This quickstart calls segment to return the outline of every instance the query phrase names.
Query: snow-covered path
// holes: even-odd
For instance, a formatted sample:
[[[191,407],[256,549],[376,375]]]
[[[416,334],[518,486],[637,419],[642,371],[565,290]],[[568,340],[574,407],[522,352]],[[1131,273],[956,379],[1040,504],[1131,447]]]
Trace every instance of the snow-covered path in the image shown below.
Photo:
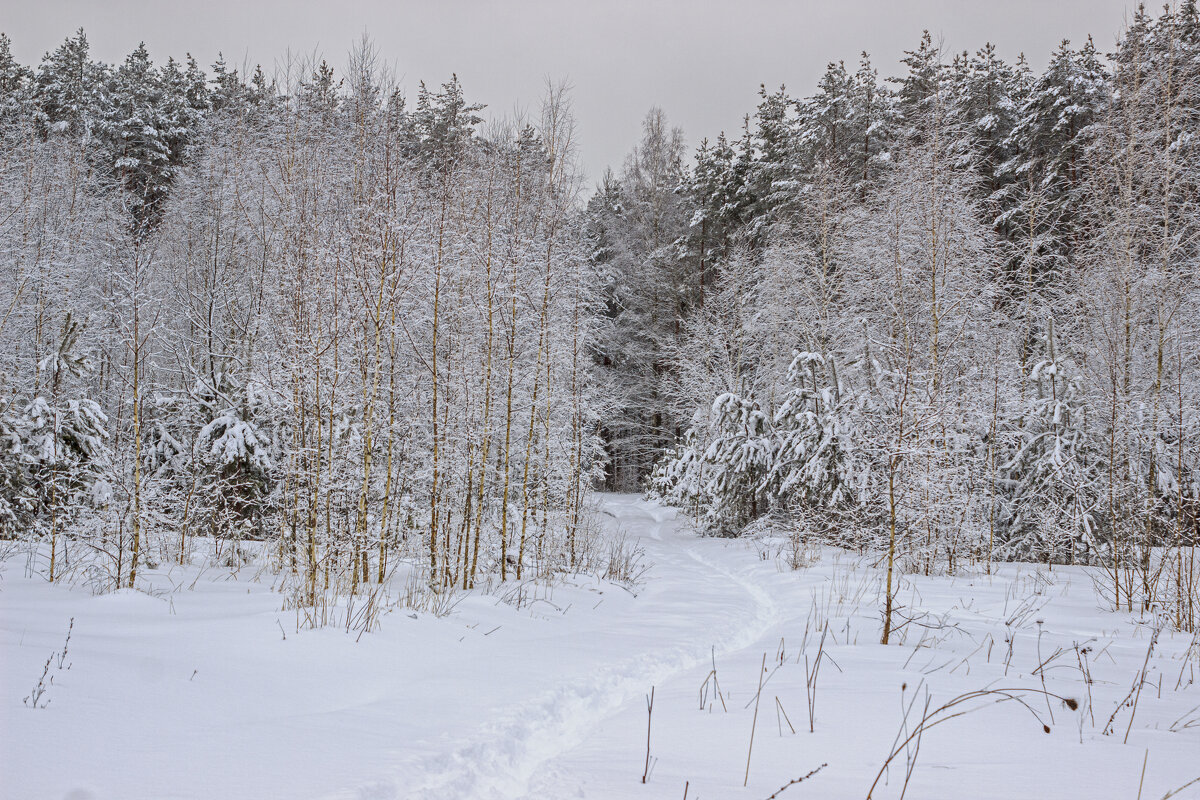
[[[381,631],[360,638],[331,629],[298,633],[278,594],[246,574],[235,577],[167,570],[151,577],[157,587],[184,586],[160,595],[126,592],[98,597],[20,576],[20,563],[8,561],[0,585],[0,790],[2,798],[331,798],[344,799],[674,798],[761,798],[824,762],[830,766],[784,797],[863,798],[902,722],[901,701],[924,683],[937,705],[959,693],[989,685],[1040,688],[1039,663],[1050,691],[1081,700],[1079,712],[1037,700],[1052,734],[1016,705],[988,706],[926,735],[907,796],[932,798],[1135,797],[1143,759],[1149,754],[1143,797],[1152,799],[1200,774],[1199,659],[1183,660],[1189,638],[1163,633],[1126,745],[1129,708],[1118,709],[1145,657],[1150,631],[1144,620],[1098,610],[1090,578],[1081,571],[1007,567],[999,576],[907,579],[900,599],[909,610],[930,613],[902,646],[878,646],[878,572],[856,557],[828,552],[811,567],[793,572],[760,543],[696,537],[673,511],[628,495],[602,500],[603,535],[639,539],[649,569],[636,595],[616,584],[579,579],[551,588],[528,586],[522,603],[512,602],[519,589],[466,595],[447,618],[397,612],[384,617]],[[56,671],[48,708],[33,711],[20,703],[75,617],[67,669]],[[828,633],[810,734],[806,673],[826,624]],[[645,695],[654,687],[650,781],[642,785],[647,720]],[[743,786],[759,677],[764,679],[747,788]],[[904,764],[875,797],[898,797]],[[702,709],[700,688],[716,663],[722,696],[708,684]],[[1078,665],[1076,645],[1089,650],[1090,687]],[[1117,733],[1101,734],[1115,709]]]
[[[609,498],[604,509],[612,518],[608,526],[638,536],[652,570],[636,603],[622,602],[621,612],[598,615],[585,626],[528,652],[515,665],[516,675],[485,668],[464,678],[464,685],[486,687],[486,694],[503,693],[506,687],[552,687],[532,697],[519,695],[449,751],[403,768],[410,796],[434,798],[525,797],[535,772],[580,744],[601,720],[631,703],[642,703],[648,689],[720,654],[737,651],[760,639],[780,620],[780,611],[769,595],[742,570],[722,565],[721,542],[699,539],[678,525],[675,512],[631,497]]]

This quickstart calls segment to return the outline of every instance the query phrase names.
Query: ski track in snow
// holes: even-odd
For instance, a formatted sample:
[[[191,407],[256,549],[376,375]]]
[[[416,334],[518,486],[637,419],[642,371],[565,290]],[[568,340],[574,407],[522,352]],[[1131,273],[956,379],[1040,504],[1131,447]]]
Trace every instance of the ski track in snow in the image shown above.
[[[692,571],[695,592],[711,592],[716,586],[733,586],[752,601],[754,613],[720,621],[717,634],[702,643],[691,639],[691,632],[679,632],[689,639],[643,656],[622,659],[596,672],[590,683],[564,682],[532,701],[524,703],[503,716],[483,724],[469,740],[452,748],[450,752],[403,771],[405,788],[400,796],[421,800],[450,800],[454,798],[477,798],[481,800],[513,800],[529,796],[531,779],[550,761],[580,744],[590,729],[631,702],[642,702],[649,688],[713,657],[739,652],[758,641],[782,619],[778,608],[767,592],[733,570],[726,569],[697,552],[702,541],[693,535],[680,533],[674,511],[638,501],[609,501],[608,506],[627,514],[633,510],[645,517],[646,531],[629,530],[638,537],[655,565],[683,555],[700,569]],[[378,788],[358,790],[357,798],[397,795]],[[642,613],[653,616],[655,608],[649,607]]]

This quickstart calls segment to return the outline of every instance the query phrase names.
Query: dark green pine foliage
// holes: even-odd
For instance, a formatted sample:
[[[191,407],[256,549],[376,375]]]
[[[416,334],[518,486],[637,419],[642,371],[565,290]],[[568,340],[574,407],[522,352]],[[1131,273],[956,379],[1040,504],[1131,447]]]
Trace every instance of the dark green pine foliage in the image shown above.
[[[997,523],[1000,549],[1004,559],[1091,563],[1102,553],[1107,545],[1101,512],[1104,493],[1103,481],[1106,470],[1103,442],[1097,440],[1088,422],[1084,384],[1072,360],[1057,351],[1052,324],[1041,344],[1043,359],[1031,369],[1032,393],[1019,414],[1010,448],[998,465],[997,487],[1000,501]]]
[[[148,230],[157,220],[166,197],[173,173],[170,142],[172,127],[166,115],[165,91],[162,77],[154,67],[144,44],[140,44],[110,76],[107,94],[110,101],[104,111],[100,126],[100,138],[104,166],[113,182],[125,190],[134,229],[140,232]]]
[[[235,110],[241,107],[247,100],[247,90],[236,69],[230,69],[222,54],[218,53],[217,61],[212,65],[212,77],[210,81],[211,88],[207,91],[209,105],[212,111],[220,111],[226,109]]]
[[[9,126],[17,123],[27,117],[30,109],[30,96],[33,80],[33,73],[14,59],[11,52],[11,42],[6,34],[0,33],[0,133]]]
[[[747,178],[751,164],[750,154],[747,147],[735,149],[721,132],[714,143],[703,140],[695,155],[695,165],[687,185],[687,195],[694,209],[685,236],[685,248],[696,264],[696,305],[703,305],[710,288],[718,277],[720,263],[728,259],[736,235],[752,214]]]
[[[343,82],[335,79],[333,70],[326,61],[322,60],[309,79],[301,88],[301,101],[305,110],[321,115],[327,121],[331,120],[338,106],[338,93]]]
[[[752,146],[753,159],[749,166],[747,177],[748,197],[750,201],[750,217],[747,221],[745,237],[752,246],[764,243],[771,225],[792,220],[799,210],[798,200],[799,190],[804,184],[804,169],[800,162],[799,143],[796,133],[795,101],[788,96],[784,87],[769,93],[764,86],[760,86],[760,101],[755,116],[755,128],[752,134],[747,123],[746,142]]]
[[[611,489],[635,490],[655,462],[680,433],[668,407],[663,384],[671,368],[670,357],[679,336],[683,317],[698,301],[698,263],[686,246],[690,223],[695,217],[687,189],[689,182],[681,130],[669,126],[664,112],[654,107],[643,121],[643,136],[627,158],[619,178],[607,174],[588,208],[588,234],[593,244],[592,262],[602,276],[608,311],[598,350],[602,379],[611,387],[615,404],[621,410],[601,433],[610,458],[607,485]]]
[[[477,113],[486,107],[481,104],[468,103],[464,97],[461,85],[456,75],[452,75],[451,80],[443,85],[439,91],[433,92],[422,81],[418,89],[416,106],[409,118],[411,129],[409,139],[415,155],[432,163],[436,171],[441,172],[449,169],[468,152],[468,145],[482,119]]]
[[[34,83],[34,94],[38,126],[45,137],[53,133],[89,139],[108,102],[105,95],[107,75],[106,66],[91,61],[89,45],[82,27],[54,51],[45,55],[38,69]]]
[[[889,79],[897,85],[897,106],[900,117],[902,137],[919,145],[931,132],[933,127],[939,127],[943,124],[945,98],[943,94],[946,69],[942,61],[940,49],[933,44],[931,34],[926,29],[916,50],[906,51],[902,63],[908,67],[906,76]]]
[[[1179,231],[1180,225],[1194,219],[1200,206],[1200,96],[1200,17],[1195,0],[1190,0],[1174,13],[1169,8],[1152,21],[1140,6],[1129,29],[1110,58],[1113,64],[1113,110],[1110,136],[1114,137],[1117,162],[1140,165],[1129,177],[1135,187],[1132,192],[1145,206],[1143,217],[1161,222],[1163,203],[1170,207],[1172,227]],[[1187,237],[1175,243],[1176,258],[1181,262],[1197,255],[1200,245]]]
[[[847,71],[843,62],[828,64],[819,84],[816,94],[798,104],[798,123],[799,143],[812,162],[819,162],[839,174],[848,176],[855,172],[850,162],[852,142],[856,139],[853,100],[853,78]]]
[[[896,103],[892,95],[879,81],[868,55],[864,51],[857,71],[851,75],[841,62],[828,66],[815,95],[798,103],[799,148],[804,154],[799,160],[810,174],[818,168],[829,170],[841,181],[854,188],[859,197],[863,197],[869,188],[877,182],[882,171],[890,161],[891,152],[897,136],[898,118]]]
[[[155,67],[142,43],[115,69],[91,60],[87,37],[82,29],[52,52],[45,55],[35,76],[11,62],[6,37],[0,50],[0,108],[27,95],[31,98],[34,119],[42,137],[63,136],[79,140],[101,177],[122,190],[129,211],[131,227],[141,235],[154,226],[160,216],[175,172],[186,162],[186,151],[214,103],[204,73],[189,55],[185,67],[172,59],[160,70]]]
[[[995,225],[1007,233],[1017,252],[1025,254],[1018,275],[1012,276],[1013,287],[1046,287],[1067,271],[1084,237],[1086,220],[1080,210],[1085,207],[1086,152],[1109,105],[1108,75],[1090,38],[1083,48],[1075,52],[1066,40],[1056,49],[1044,74],[1037,80],[1021,108],[1019,118],[1004,146],[1013,153],[1009,159],[997,168],[997,180],[1002,184],[992,198],[1001,206]]]
[[[863,52],[851,86],[851,103],[853,130],[849,145],[849,168],[854,187],[860,199],[864,199],[870,188],[877,185],[884,169],[889,165],[899,132],[899,114],[895,98],[885,85],[880,83],[877,70],[872,66],[869,55]]]
[[[952,71],[951,108],[949,113],[956,124],[966,135],[971,165],[979,176],[978,190],[985,197],[991,197],[1000,187],[999,167],[1013,156],[1010,137],[1019,119],[1020,105],[1024,100],[1016,71],[997,56],[993,43],[987,43],[971,57],[964,53],[956,57]]]
[[[186,69],[182,69],[172,57],[161,71],[162,95],[161,117],[166,126],[163,133],[168,150],[170,167],[178,169],[184,162],[187,148],[192,141],[210,107],[209,93],[205,75],[193,58],[188,54]]]
[[[279,97],[275,80],[268,81],[261,65],[257,65],[247,88],[247,99],[250,104],[256,106],[268,106]]]

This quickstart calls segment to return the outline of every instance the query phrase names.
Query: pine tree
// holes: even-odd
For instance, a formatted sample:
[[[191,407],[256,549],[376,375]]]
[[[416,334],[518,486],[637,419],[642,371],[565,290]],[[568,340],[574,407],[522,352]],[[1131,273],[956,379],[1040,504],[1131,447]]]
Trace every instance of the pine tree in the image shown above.
[[[39,125],[44,135],[54,132],[77,137],[90,137],[103,114],[107,103],[106,94],[107,68],[90,60],[90,48],[84,31],[81,27],[73,38],[69,38],[53,52],[45,55],[37,71],[34,90]]]
[[[1012,157],[1010,137],[1019,117],[1022,91],[1015,71],[997,55],[993,44],[989,42],[972,56],[957,58],[949,114],[967,134],[972,166],[981,177],[980,190],[988,198],[1000,188],[999,167]]]
[[[110,462],[108,419],[98,403],[88,397],[81,380],[92,368],[91,360],[80,352],[81,325],[68,313],[65,317],[56,348],[39,363],[39,371],[47,376],[48,396],[38,395],[26,403],[14,426],[30,484],[35,488],[31,499],[27,493],[19,502],[34,501],[35,525],[50,539],[48,579],[54,581],[58,574],[59,541],[63,532],[91,506],[103,503],[108,492],[102,478]]]
[[[915,50],[906,51],[902,63],[909,68],[906,76],[889,79],[897,85],[897,106],[902,122],[904,138],[916,141],[923,140],[928,134],[928,126],[938,124],[933,121],[940,107],[946,103],[943,94],[945,90],[946,68],[942,61],[941,49],[933,44],[931,35],[927,29],[922,35],[920,43]]]
[[[1108,103],[1107,74],[1091,40],[1076,54],[1065,40],[1054,53],[1045,73],[1036,82],[1020,111],[1020,118],[1004,145],[1014,154],[997,169],[1002,187],[993,198],[1002,206],[996,225],[1010,235],[1018,252],[1032,251],[1035,286],[1050,283],[1066,272],[1085,234],[1086,220],[1080,210],[1087,206],[1084,198],[1085,154]]]
[[[722,132],[711,146],[707,139],[703,140],[694,157],[695,165],[686,178],[686,190],[693,212],[683,244],[686,249],[684,260],[694,263],[698,285],[687,292],[690,299],[689,307],[701,307],[720,276],[722,264],[731,257],[737,236],[753,214],[753,202],[747,181],[752,165],[749,148],[734,149]]]
[[[894,99],[885,86],[880,85],[877,73],[864,51],[856,72],[850,76],[843,63],[829,65],[816,95],[798,104],[799,145],[808,155],[804,168],[809,182],[817,169],[831,170],[837,179],[852,185],[861,198],[879,179],[882,169],[889,163],[898,131],[899,119]]]
[[[857,121],[854,117],[854,78],[847,72],[844,63],[829,64],[819,84],[817,93],[800,103],[798,132],[800,144],[810,152],[813,158],[822,162],[841,174],[853,174],[856,170],[850,164],[850,150],[859,138],[855,131]]]
[[[255,70],[246,89],[246,98],[250,105],[255,106],[269,107],[277,98],[277,86],[274,80],[268,81],[265,73],[260,65],[256,65]]]
[[[795,102],[782,86],[774,92],[768,92],[764,84],[759,91],[760,101],[754,117],[755,126],[752,132],[747,119],[742,149],[751,159],[746,180],[751,207],[745,233],[748,241],[756,245],[764,243],[772,224],[792,222],[798,210],[797,202],[803,182],[802,156],[796,132]]]
[[[229,68],[222,54],[219,53],[216,61],[212,66],[211,88],[207,89],[209,103],[213,111],[229,108],[236,109],[242,103],[246,101],[247,95],[247,89],[238,74],[237,70]]]
[[[432,92],[422,81],[419,87],[416,106],[409,119],[417,149],[417,155],[432,164],[435,171],[444,171],[451,168],[464,153],[482,119],[478,114],[486,106],[467,102],[457,75],[452,75],[451,80],[443,84],[438,92]]]
[[[753,398],[727,392],[716,397],[707,413],[698,413],[679,447],[659,464],[651,476],[650,485],[653,492],[667,501],[692,509],[708,532],[718,535],[735,535],[769,509],[769,497],[765,483],[772,460],[770,418]]]
[[[32,89],[33,75],[30,70],[17,62],[12,55],[10,38],[5,34],[0,32],[0,135],[8,126],[18,124],[29,115],[30,94]]]
[[[265,534],[264,526],[267,512],[267,503],[275,482],[275,463],[272,438],[259,421],[270,418],[272,410],[254,386],[236,387],[228,375],[221,374],[221,387],[206,388],[200,396],[210,419],[196,433],[196,451],[200,456],[202,472],[197,489],[196,510],[202,529],[207,529],[212,535],[260,538]]]
[[[156,223],[173,175],[170,139],[178,134],[166,116],[164,83],[151,62],[145,44],[140,44],[110,76],[107,94],[110,100],[102,116],[100,142],[105,167],[114,183],[126,192],[134,229],[145,232]]]
[[[892,152],[898,135],[899,115],[894,97],[885,86],[879,82],[877,70],[872,67],[868,54],[863,52],[853,81],[851,101],[854,124],[854,135],[850,146],[850,165],[854,189],[863,200],[871,188],[877,184],[883,171],[892,160]]]
[[[5,414],[0,416],[0,539],[13,539],[24,533],[29,533],[33,528],[34,516],[38,505],[36,492],[17,419],[11,408],[5,410]]]
[[[171,58],[161,72],[162,95],[160,112],[164,127],[163,137],[168,149],[170,166],[177,168],[184,163],[188,145],[194,140],[205,114],[209,109],[209,94],[204,73],[189,54],[185,71]]]
[[[746,184],[750,165],[744,150],[735,150],[722,132],[711,145],[705,138],[695,154],[695,165],[689,176],[687,190],[695,209],[690,225],[699,239],[696,247],[699,257],[708,261],[710,266],[714,260],[728,258],[735,233],[744,226],[752,213]],[[711,284],[711,270],[705,270],[703,277]]]
[[[312,73],[309,79],[301,85],[301,96],[307,110],[319,114],[326,115],[329,119],[338,106],[338,93],[343,81],[335,80],[334,69],[323,59]]]

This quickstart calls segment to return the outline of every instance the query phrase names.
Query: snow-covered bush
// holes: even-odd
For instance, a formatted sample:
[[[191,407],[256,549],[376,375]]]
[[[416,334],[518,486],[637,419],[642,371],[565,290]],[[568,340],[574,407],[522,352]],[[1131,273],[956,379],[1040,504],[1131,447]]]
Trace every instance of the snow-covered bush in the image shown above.
[[[0,538],[13,538],[30,525],[36,506],[36,496],[25,456],[24,444],[16,430],[13,421],[0,417]]]
[[[263,537],[274,480],[275,467],[271,434],[260,421],[269,416],[268,401],[253,383],[243,387],[236,386],[227,377],[222,384],[222,391],[201,393],[203,413],[210,417],[194,435],[197,477],[195,513],[201,529],[215,536]],[[237,405],[227,404],[232,398]]]
[[[710,532],[722,535],[733,535],[767,508],[769,503],[765,480],[770,470],[773,448],[771,439],[770,418],[754,399],[727,392],[715,398],[707,417],[699,413],[675,454],[661,461],[651,479],[651,491],[665,500],[691,509]]]
[[[862,401],[853,391],[818,385],[824,371],[813,368],[824,361],[818,353],[796,353],[787,373],[791,388],[773,415],[763,410],[755,400],[730,392],[720,394],[707,414],[698,414],[675,451],[659,462],[650,482],[651,494],[688,509],[710,533],[733,535],[771,510],[784,514],[805,514],[808,519],[822,517],[829,526],[863,510],[871,494],[871,464],[858,439],[858,418]]]
[[[0,527],[9,536],[22,532],[33,535],[53,527],[60,531],[94,505],[94,487],[111,461],[107,429],[109,420],[97,403],[87,398],[70,399],[56,403],[39,396],[24,405],[14,420],[0,422]]]
[[[1048,347],[1048,358],[1034,365],[1030,377],[1035,390],[1016,420],[1011,452],[1005,453],[998,467],[998,484],[1001,500],[998,522],[1001,554],[1007,558],[1088,562],[1099,558],[1108,549],[1101,532],[1102,478],[1106,469],[1101,444],[1093,439],[1079,376],[1067,359],[1056,355],[1052,341]]]
[[[818,376],[824,374],[824,358],[818,353],[802,352],[796,354],[788,371],[788,380],[793,386],[774,415],[774,443],[768,482],[772,495],[783,507],[838,514],[862,509],[870,498],[872,474],[871,462],[860,441],[864,398],[847,387],[822,386]]]

